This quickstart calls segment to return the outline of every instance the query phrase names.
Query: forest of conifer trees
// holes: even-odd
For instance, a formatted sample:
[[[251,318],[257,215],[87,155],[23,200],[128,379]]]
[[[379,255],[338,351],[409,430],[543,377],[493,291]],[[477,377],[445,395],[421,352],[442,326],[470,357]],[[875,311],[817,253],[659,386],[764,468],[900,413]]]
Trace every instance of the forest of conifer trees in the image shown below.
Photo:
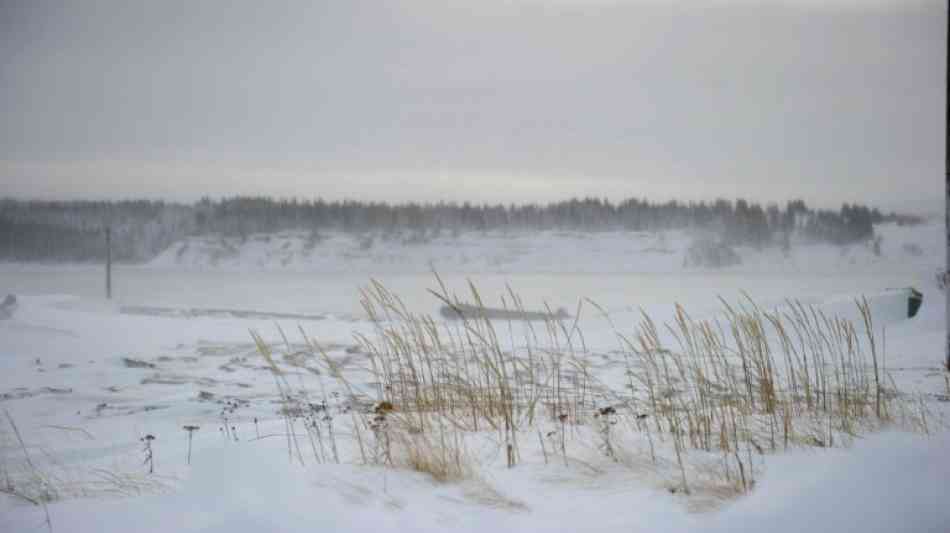
[[[104,227],[112,227],[113,257],[120,262],[146,262],[175,242],[189,236],[216,234],[237,237],[288,230],[339,231],[354,234],[405,232],[426,238],[470,232],[570,230],[588,232],[619,230],[637,231],[698,230],[714,236],[725,245],[788,246],[791,240],[832,243],[838,245],[864,242],[874,237],[873,224],[889,221],[918,222],[916,217],[892,213],[885,215],[875,208],[845,204],[838,210],[810,209],[802,200],[789,201],[783,208],[773,203],[765,207],[745,200],[684,203],[673,201],[659,203],[633,198],[616,203],[598,198],[574,199],[546,204],[500,205],[461,203],[416,203],[392,204],[375,202],[274,199],[263,197],[237,197],[214,200],[206,198],[193,204],[168,203],[159,201],[48,201],[0,200],[0,261],[89,262],[105,258]]]

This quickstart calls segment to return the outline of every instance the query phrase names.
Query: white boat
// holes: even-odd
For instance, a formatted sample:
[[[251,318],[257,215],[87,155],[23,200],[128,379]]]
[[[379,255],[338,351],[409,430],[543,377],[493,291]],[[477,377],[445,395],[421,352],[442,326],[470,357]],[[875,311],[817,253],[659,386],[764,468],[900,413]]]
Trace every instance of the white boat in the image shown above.
[[[855,295],[843,295],[830,298],[822,302],[817,306],[822,312],[850,320],[856,323],[861,323],[862,319],[858,311],[856,303],[867,301],[869,308],[876,323],[886,323],[915,318],[923,303],[923,294],[919,291],[912,287],[885,289],[878,292],[873,292]]]
[[[506,309],[492,308],[468,304],[459,304],[445,305],[440,309],[441,317],[448,319],[475,319],[482,318],[502,320],[558,320],[571,317],[563,307],[555,312],[543,311],[528,311],[513,309]]]

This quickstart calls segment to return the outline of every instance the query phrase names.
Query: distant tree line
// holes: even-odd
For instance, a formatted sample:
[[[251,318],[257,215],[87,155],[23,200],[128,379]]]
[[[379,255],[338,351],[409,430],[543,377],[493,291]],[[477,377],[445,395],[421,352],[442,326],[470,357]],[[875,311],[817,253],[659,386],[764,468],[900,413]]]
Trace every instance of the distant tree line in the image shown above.
[[[792,238],[841,245],[866,241],[874,236],[873,224],[889,221],[917,224],[919,218],[892,213],[884,216],[877,208],[845,204],[838,210],[812,210],[801,200],[764,206],[747,200],[702,202],[654,202],[633,198],[616,203],[600,198],[575,199],[545,204],[506,205],[440,202],[392,204],[377,202],[276,199],[261,197],[237,197],[214,200],[206,198],[192,205],[157,201],[44,201],[0,200],[0,261],[93,261],[105,258],[104,227],[112,227],[113,256],[117,261],[136,262],[149,260],[175,242],[189,236],[212,235],[245,238],[252,234],[294,230],[308,231],[315,235],[325,231],[340,231],[352,234],[378,234],[383,237],[407,232],[418,241],[462,232],[571,230],[592,232],[616,230],[651,231],[690,229],[710,232],[726,245],[788,246]]]

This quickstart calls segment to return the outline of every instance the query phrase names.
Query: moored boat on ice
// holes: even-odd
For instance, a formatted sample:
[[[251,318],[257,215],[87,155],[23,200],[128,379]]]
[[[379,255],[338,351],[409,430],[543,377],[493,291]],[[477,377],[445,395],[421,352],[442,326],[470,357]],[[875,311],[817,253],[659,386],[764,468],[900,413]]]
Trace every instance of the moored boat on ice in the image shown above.
[[[473,319],[482,318],[502,320],[557,320],[571,317],[562,307],[555,312],[546,311],[530,311],[514,309],[507,309],[493,308],[467,304],[456,303],[456,304],[442,306],[440,310],[441,316],[446,319]]]

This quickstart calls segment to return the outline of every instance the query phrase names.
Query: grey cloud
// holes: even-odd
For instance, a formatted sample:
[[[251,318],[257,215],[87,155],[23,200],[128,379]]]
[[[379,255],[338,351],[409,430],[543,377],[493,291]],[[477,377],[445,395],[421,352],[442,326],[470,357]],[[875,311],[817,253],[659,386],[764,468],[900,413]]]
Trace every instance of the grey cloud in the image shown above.
[[[942,176],[946,6],[939,2],[805,2],[773,4],[737,2],[403,2],[251,3],[175,2],[15,3],[3,6],[5,58],[0,66],[4,90],[0,100],[0,188],[20,196],[134,194],[192,196],[248,192],[379,198],[383,194],[411,194],[421,199],[442,198],[456,190],[504,201],[590,193],[693,198],[742,195],[770,201],[799,196],[826,206],[857,200],[898,208],[940,209]]]

